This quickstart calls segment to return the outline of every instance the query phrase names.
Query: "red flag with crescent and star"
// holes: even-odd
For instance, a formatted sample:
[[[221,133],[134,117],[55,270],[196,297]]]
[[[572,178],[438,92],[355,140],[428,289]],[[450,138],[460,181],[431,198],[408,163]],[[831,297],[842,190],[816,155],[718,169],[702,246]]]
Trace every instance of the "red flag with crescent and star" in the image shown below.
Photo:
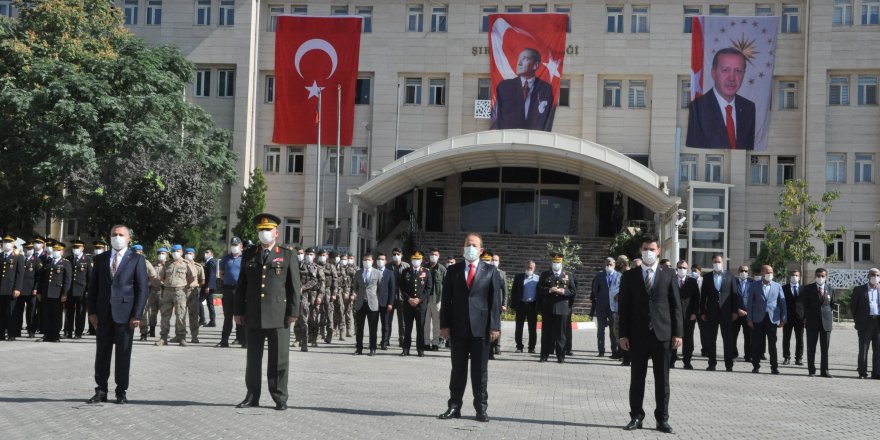
[[[317,119],[321,121],[321,144],[335,145],[337,137],[337,113],[338,93],[341,92],[340,144],[349,147],[352,143],[356,82],[358,69],[362,17],[349,17],[278,16],[277,20],[275,60],[275,105],[273,142],[281,144],[317,144]],[[319,95],[321,100],[321,114],[317,115]]]
[[[492,113],[492,127],[497,129],[516,128],[551,131],[554,113],[558,103],[566,41],[567,14],[554,13],[517,13],[513,14],[493,14],[489,16],[489,36]]]

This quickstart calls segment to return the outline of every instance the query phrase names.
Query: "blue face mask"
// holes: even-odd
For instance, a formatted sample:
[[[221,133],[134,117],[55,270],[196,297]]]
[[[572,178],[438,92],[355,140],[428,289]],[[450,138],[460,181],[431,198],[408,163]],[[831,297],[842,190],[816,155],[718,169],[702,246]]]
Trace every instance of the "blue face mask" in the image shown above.
[[[479,255],[479,251],[477,247],[473,246],[466,246],[463,250],[463,256],[467,261],[472,262],[478,259]]]

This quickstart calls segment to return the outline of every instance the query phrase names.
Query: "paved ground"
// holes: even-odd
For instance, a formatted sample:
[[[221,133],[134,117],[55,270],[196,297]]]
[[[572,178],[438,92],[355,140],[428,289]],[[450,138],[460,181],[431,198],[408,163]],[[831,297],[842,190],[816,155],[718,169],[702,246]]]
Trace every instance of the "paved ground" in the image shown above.
[[[202,345],[159,347],[135,341],[129,406],[82,404],[92,394],[94,343],[93,338],[45,345],[25,339],[10,343],[0,342],[0,431],[3,439],[124,437],[151,438],[299,438],[303,439],[394,438],[557,438],[664,438],[652,428],[631,433],[620,430],[627,421],[629,369],[596,355],[595,330],[575,331],[575,355],[567,364],[538,364],[536,355],[506,353],[490,365],[490,424],[474,422],[473,409],[466,405],[464,419],[444,422],[435,418],[446,406],[449,365],[448,352],[430,353],[424,358],[400,358],[395,348],[372,358],[352,356],[352,340],[316,349],[309,353],[291,352],[290,411],[280,413],[268,408],[237,410],[233,406],[244,397],[245,350],[212,348],[219,339],[219,328],[203,329]],[[694,371],[672,370],[671,423],[680,438],[848,438],[875,438],[880,427],[880,380],[858,380],[855,373],[856,335],[850,325],[841,325],[832,333],[832,380],[806,377],[806,367],[782,366],[782,375],[750,374],[750,366],[739,362],[733,373],[701,371],[707,363],[698,357]],[[648,380],[646,428],[654,427],[652,381]],[[513,346],[511,323],[506,323],[502,338],[507,349]],[[272,403],[265,390],[262,404]]]

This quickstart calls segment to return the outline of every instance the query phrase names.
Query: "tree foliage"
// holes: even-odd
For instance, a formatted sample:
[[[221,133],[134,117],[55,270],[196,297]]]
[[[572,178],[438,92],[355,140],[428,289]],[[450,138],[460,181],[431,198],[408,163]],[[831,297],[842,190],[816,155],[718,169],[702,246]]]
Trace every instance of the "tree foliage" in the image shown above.
[[[640,228],[629,227],[622,230],[614,239],[609,248],[609,256],[616,258],[621,255],[625,255],[631,260],[640,257],[641,242],[642,232]]]
[[[550,242],[546,243],[547,257],[549,258],[554,253],[560,253],[563,257],[563,264],[566,270],[573,271],[581,268],[582,263],[579,254],[581,250],[581,245],[572,241],[569,236],[564,236],[562,241],[555,243]]]
[[[253,218],[264,211],[265,207],[265,194],[267,189],[267,185],[264,174],[260,168],[255,168],[251,173],[249,186],[242,191],[241,203],[237,211],[238,223],[233,229],[233,234],[244,240],[252,240],[256,242],[257,236],[257,232],[256,227],[253,222]]]

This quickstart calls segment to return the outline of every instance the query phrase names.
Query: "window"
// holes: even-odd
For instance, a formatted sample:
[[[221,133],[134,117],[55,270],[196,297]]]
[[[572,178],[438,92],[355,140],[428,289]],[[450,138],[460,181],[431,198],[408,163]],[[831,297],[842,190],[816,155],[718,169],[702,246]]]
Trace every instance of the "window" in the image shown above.
[[[722,182],[722,172],[723,156],[719,155],[706,155],[705,174],[705,180],[708,182]]]
[[[348,5],[334,5],[332,6],[331,7],[331,15],[348,15]]]
[[[404,103],[408,104],[421,105],[422,78],[405,78],[405,92]]]
[[[628,90],[628,108],[646,108],[646,87],[647,81],[643,80],[630,80]]]
[[[280,169],[281,151],[281,147],[273,146],[265,146],[264,149],[265,160],[264,161],[264,172],[269,173],[279,173]]]
[[[880,24],[880,20],[877,19],[880,18],[880,0],[862,0],[862,5],[861,12],[862,22],[861,20],[862,25],[875,25]],[[836,14],[836,8],[835,11]]]
[[[783,5],[782,21],[781,28],[782,33],[799,33],[799,25],[800,7],[797,5]]]
[[[785,184],[785,182],[795,179],[795,157],[791,156],[781,156],[777,158],[777,185],[781,186]]]
[[[291,5],[290,8],[290,14],[293,15],[307,15],[308,13],[308,9],[307,5]],[[283,12],[283,8],[282,6],[282,10]]]
[[[603,107],[621,107],[621,81],[617,80],[605,80],[603,88],[604,89],[603,96]]]
[[[488,32],[489,14],[493,14],[498,12],[498,6],[483,6],[482,9],[481,23],[480,32],[485,33]]]
[[[797,82],[791,81],[779,81],[779,109],[784,110],[792,110],[798,108]]]
[[[728,14],[728,6],[724,5],[710,5],[709,10],[709,15],[712,16],[727,16]]]
[[[833,20],[832,22],[833,26],[837,26],[852,25],[852,0],[834,0]]]
[[[299,219],[285,218],[284,223],[284,243],[287,244],[300,243],[301,233],[301,223]]]
[[[65,219],[65,235],[69,237],[79,237],[78,226],[78,219]]]
[[[848,87],[849,83],[849,77],[845,76],[832,76],[830,80],[829,105],[835,106],[836,105],[849,105],[849,91]]]
[[[773,16],[773,5],[767,4],[760,4],[756,5],[756,10],[755,15],[758,16]]]
[[[336,237],[337,228],[335,228],[336,222],[335,217],[330,219],[325,219],[324,245],[340,244],[341,240],[341,232],[343,221],[340,217],[339,221],[340,229],[339,227],[340,237]]]
[[[826,153],[826,182],[831,183],[846,183],[846,155],[841,153]]]
[[[765,240],[765,233],[761,231],[749,231],[749,259],[755,259],[759,256],[763,241]]]
[[[370,104],[371,88],[371,78],[357,78],[356,83],[356,89],[355,104],[364,105]]]
[[[607,26],[606,31],[609,33],[623,33],[623,6],[616,6],[614,7],[607,7]]]
[[[701,15],[701,6],[684,6],[684,14],[683,33],[692,33],[692,18]]]
[[[827,244],[826,249],[826,258],[833,258],[833,261],[839,262],[844,261],[845,254],[844,253],[844,243],[843,236],[838,234],[834,234],[831,243]]]
[[[855,240],[853,243],[853,262],[871,262],[871,246],[872,242],[870,234],[863,234],[855,233]]]
[[[688,108],[690,100],[691,87],[690,86],[690,79],[685,79],[680,81],[680,108]]]
[[[211,24],[211,4],[212,0],[197,0],[195,14],[195,24],[198,25],[207,26]]]
[[[219,26],[234,26],[235,16],[235,0],[220,0],[219,7],[220,11]]]
[[[267,75],[265,79],[265,103],[274,103],[275,87],[275,75]]]
[[[337,174],[337,153],[335,147],[332,151],[328,149],[327,156],[327,165],[326,172],[329,174]],[[344,161],[345,155],[343,149],[342,154],[339,158],[339,171],[340,175],[343,175],[344,165]]]
[[[356,9],[356,14],[362,17],[362,33],[372,33],[372,6],[357,6]]]
[[[431,17],[431,32],[447,32],[447,6],[441,6],[439,7],[433,7]]]
[[[368,171],[368,158],[366,149],[352,149],[351,175],[355,176],[362,175],[367,175]]]
[[[566,107],[570,106],[570,80],[566,79],[562,79],[560,83],[559,99],[558,106],[562,106]]]
[[[436,105],[440,106],[445,105],[445,99],[446,79],[429,79],[429,105]]]
[[[162,11],[162,0],[148,0],[146,8],[146,25],[161,25]]]
[[[769,156],[751,156],[751,173],[750,183],[753,185],[768,185],[769,165]]]
[[[524,8],[520,5],[510,5],[505,7],[505,12],[508,13],[522,13]]]
[[[196,80],[195,87],[194,96],[199,97],[210,97],[210,84],[211,70],[196,70]]]
[[[874,154],[869,154],[857,153],[855,156],[855,177],[854,181],[857,183],[873,183],[873,168]]]
[[[478,81],[478,85],[477,100],[491,100],[491,80],[487,78],[479,78]]]
[[[408,5],[407,22],[407,31],[412,32],[423,32],[423,5]]]
[[[277,22],[278,16],[284,14],[284,6],[274,5],[270,5],[268,8],[269,14],[267,26],[267,32],[275,32],[277,27]]]
[[[235,81],[235,70],[219,70],[218,73],[219,78],[218,85],[218,97],[234,97]]]
[[[877,84],[878,80],[877,76],[863,75],[859,75],[858,80],[858,105],[877,105]]]
[[[529,11],[532,13],[544,13],[548,11],[547,6],[546,4],[533,4],[535,5],[530,5]]]
[[[124,5],[124,25],[136,25],[138,20],[138,0],[125,0]]]
[[[649,6],[633,6],[632,10],[631,21],[631,33],[646,33],[649,31],[648,24],[648,20]]]
[[[0,16],[11,17],[12,15],[12,0],[0,0]]]
[[[697,173],[697,155],[691,154],[682,154],[680,157],[680,178],[681,182],[693,181],[697,180],[696,171]]]
[[[555,5],[555,13],[561,13],[566,14],[567,19],[566,28],[567,33],[571,33],[571,18],[570,14],[571,10],[571,5]]]
[[[287,168],[286,172],[289,174],[304,174],[305,154],[303,148],[297,147],[287,147]]]

